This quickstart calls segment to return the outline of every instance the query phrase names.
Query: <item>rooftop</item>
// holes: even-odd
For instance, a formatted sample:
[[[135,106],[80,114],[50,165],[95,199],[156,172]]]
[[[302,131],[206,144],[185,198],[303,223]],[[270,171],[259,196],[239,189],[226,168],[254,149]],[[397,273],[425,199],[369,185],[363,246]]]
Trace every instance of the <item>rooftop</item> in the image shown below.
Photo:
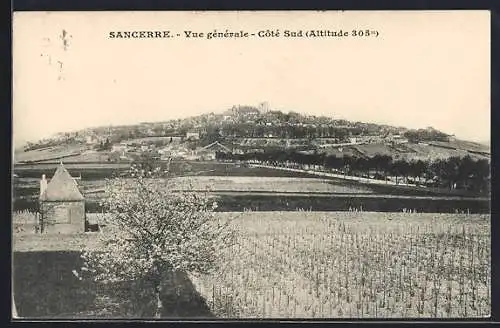
[[[80,201],[85,199],[78,188],[77,182],[75,180],[70,174],[61,162],[56,171],[54,175],[48,184],[46,189],[40,197],[40,201]]]

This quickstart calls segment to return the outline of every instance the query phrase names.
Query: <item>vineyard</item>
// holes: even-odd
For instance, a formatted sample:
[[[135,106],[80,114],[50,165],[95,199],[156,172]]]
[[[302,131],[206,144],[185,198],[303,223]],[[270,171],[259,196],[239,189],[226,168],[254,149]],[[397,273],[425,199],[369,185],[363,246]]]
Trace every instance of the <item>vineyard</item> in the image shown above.
[[[219,215],[238,216],[234,221],[242,235],[237,244],[225,251],[218,271],[211,275],[190,277],[213,311],[218,317],[262,318],[353,318],[442,317],[447,318],[484,317],[490,315],[490,215],[415,214],[401,213],[327,213],[295,212],[251,213],[223,213]]]
[[[231,248],[222,251],[218,270],[210,275],[190,275],[190,279],[215,316],[223,318],[430,318],[488,317],[491,309],[490,215],[352,212],[236,212],[217,213],[217,217],[231,219],[239,232],[237,243]],[[90,248],[97,236],[90,233],[70,236],[33,234],[30,228],[33,213],[17,212],[13,219],[14,227],[24,227],[14,234],[14,250],[18,252],[35,251],[78,252],[84,243]],[[19,286],[20,299],[30,300],[33,295]],[[71,274],[72,266],[51,273],[54,275]],[[37,295],[51,294],[50,290],[40,284]],[[88,288],[83,286],[76,295],[86,295]],[[109,310],[110,305],[105,302],[99,306]],[[95,220],[102,214],[88,214]],[[45,282],[59,284],[58,279]]]

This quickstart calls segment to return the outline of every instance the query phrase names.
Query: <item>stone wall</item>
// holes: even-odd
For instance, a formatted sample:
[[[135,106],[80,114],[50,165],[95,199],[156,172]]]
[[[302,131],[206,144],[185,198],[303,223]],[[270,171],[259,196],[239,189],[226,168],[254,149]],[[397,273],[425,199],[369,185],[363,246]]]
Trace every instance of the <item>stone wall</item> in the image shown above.
[[[85,201],[75,201],[73,202],[42,202],[41,209],[45,224],[44,232],[49,233],[80,233],[85,232]]]

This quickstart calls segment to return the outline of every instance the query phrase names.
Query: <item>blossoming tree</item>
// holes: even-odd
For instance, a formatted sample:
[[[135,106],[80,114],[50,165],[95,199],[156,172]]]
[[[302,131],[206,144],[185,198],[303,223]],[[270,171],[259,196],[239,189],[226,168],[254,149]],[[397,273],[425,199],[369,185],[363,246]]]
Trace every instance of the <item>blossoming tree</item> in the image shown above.
[[[105,219],[106,228],[100,233],[98,247],[81,251],[85,266],[82,270],[91,272],[94,279],[107,282],[122,281],[149,281],[154,289],[157,304],[156,317],[160,317],[163,305],[160,297],[162,280],[167,275],[177,271],[199,273],[206,273],[216,268],[219,250],[233,244],[236,230],[232,228],[230,220],[219,218],[213,215],[217,205],[207,193],[191,192],[172,192],[175,184],[173,180],[159,177],[159,170],[147,171],[134,166],[129,179],[118,178],[109,180],[103,204],[108,213]]]

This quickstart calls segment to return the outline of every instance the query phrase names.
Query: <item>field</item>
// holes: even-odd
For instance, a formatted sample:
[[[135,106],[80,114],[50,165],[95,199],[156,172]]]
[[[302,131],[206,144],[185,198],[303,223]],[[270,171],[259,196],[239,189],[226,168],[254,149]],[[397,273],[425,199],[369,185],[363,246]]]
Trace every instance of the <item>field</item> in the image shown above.
[[[230,163],[191,161],[172,161],[170,167],[171,172],[177,176],[236,176],[271,177],[315,177],[314,175],[302,173],[293,173],[285,172],[272,169],[251,167]],[[99,163],[86,162],[76,163],[75,162],[67,163],[64,160],[64,165],[73,176],[77,176],[81,174],[83,179],[104,179],[110,177],[113,173],[122,172],[130,168],[130,163],[111,163],[107,162]],[[41,175],[45,174],[49,177],[54,173],[59,163],[51,162],[53,163],[26,164],[16,165],[13,172],[21,178],[35,178],[40,179]]]
[[[404,317],[444,317],[448,318],[485,317],[490,315],[490,215],[471,215],[345,212],[300,212],[219,213],[222,217],[232,219],[240,234],[238,241],[231,249],[221,250],[220,268],[211,275],[190,275],[183,278],[181,286],[188,286],[182,297],[169,297],[166,315],[197,316],[214,316],[224,318],[377,318]],[[87,282],[76,279],[70,272],[78,265],[62,259],[49,268],[39,261],[27,258],[37,257],[28,250],[53,251],[51,256],[68,257],[68,250],[76,252],[83,243],[91,246],[93,233],[67,238],[60,236],[34,236],[24,232],[14,235],[16,282],[16,297],[22,300],[19,311],[44,316],[63,312],[69,316],[102,316],[141,317],[147,314],[138,300],[133,307],[128,303],[133,296],[131,287],[115,288],[89,287]],[[69,302],[57,301],[51,286],[59,286]],[[90,290],[95,294],[86,304],[71,305],[70,301],[88,299]],[[35,283],[40,275],[46,277],[43,284]],[[184,297],[197,300],[190,307]],[[33,299],[46,300],[35,307]],[[60,286],[64,283],[71,284],[71,290]],[[181,315],[178,311],[182,308],[188,311]]]
[[[173,168],[195,177],[177,179],[179,189],[187,189],[191,180],[193,188],[226,191],[228,195],[219,195],[221,217],[232,218],[240,233],[238,243],[230,250],[221,250],[220,269],[213,274],[204,276],[184,275],[172,284],[175,291],[162,296],[166,306],[164,316],[240,318],[311,318],[466,317],[485,317],[490,313],[490,215],[400,213],[404,208],[438,212],[466,211],[488,213],[490,202],[409,197],[411,190],[402,190],[383,185],[378,186],[334,179],[311,179],[311,175],[264,168],[253,168],[227,163],[191,162],[188,169],[180,163],[172,163]],[[103,286],[79,280],[70,272],[78,267],[79,249],[84,244],[91,247],[96,235],[91,233],[74,236],[48,235],[34,235],[34,217],[25,211],[14,216],[14,260],[16,305],[21,316],[32,317],[105,317],[138,318],[151,316],[151,305],[135,282],[118,286]],[[73,176],[83,176],[79,182],[87,198],[87,212],[101,212],[96,203],[102,194],[86,192],[103,188],[105,178],[126,167],[118,164],[67,163],[67,167]],[[53,164],[16,166],[15,194],[17,198],[38,194],[38,178],[43,174],[50,176],[55,168]],[[305,209],[336,212],[279,212],[277,211]],[[87,219],[99,222],[99,214],[87,213]],[[321,195],[312,196],[312,193],[338,193],[348,197]],[[183,292],[177,293],[179,285]]]
[[[131,164],[123,163],[65,163],[64,161],[64,165],[69,171],[73,176],[78,174],[80,172],[85,173],[88,171],[98,170],[102,172],[102,176],[108,176],[107,170],[124,170],[129,168]],[[60,162],[52,162],[50,163],[44,163],[24,164],[18,165],[14,167],[14,172],[19,175],[25,174],[29,177],[32,177],[32,173],[36,173],[35,177],[39,178],[40,171],[50,176],[54,173],[58,166]]]
[[[266,168],[248,168],[230,164],[192,163],[198,167],[196,173],[216,170],[219,175],[207,176],[203,174],[176,178],[177,184],[173,189],[180,190],[209,190],[215,192],[220,201],[219,211],[243,211],[247,209],[265,211],[306,209],[320,211],[346,211],[352,208],[362,209],[366,211],[393,211],[400,212],[405,208],[428,212],[441,212],[470,211],[474,213],[489,213],[489,201],[481,199],[468,200],[464,198],[446,199],[428,189],[418,189],[402,186],[366,184],[355,181],[347,181],[334,178],[312,178],[307,173],[291,172]],[[80,165],[80,169],[73,168],[73,164],[67,164],[72,175],[81,175],[83,180],[78,180],[81,189],[87,200],[87,212],[101,212],[98,203],[103,194],[106,179],[116,170],[108,167],[98,169],[95,164]],[[14,210],[37,209],[36,198],[39,192],[39,177],[49,170],[31,168],[18,171],[19,176],[14,183]],[[261,177],[253,175],[261,173]],[[417,196],[412,198],[407,196]]]
[[[164,136],[166,137],[148,137],[132,139],[129,139],[125,141],[128,144],[138,144],[147,143],[160,142],[169,143],[171,139],[172,141],[173,142],[177,142],[177,143],[182,140],[182,137],[176,136],[168,137]]]
[[[442,142],[436,141],[432,142],[433,144],[438,145],[450,147],[454,147],[454,148],[468,151],[477,152],[490,153],[491,150],[489,146],[478,143],[462,140],[451,140],[453,141],[446,142]]]
[[[79,280],[72,272],[82,266],[79,252],[63,250],[49,251],[14,252],[13,256],[14,268],[14,294],[18,315],[24,318],[72,319],[127,318],[153,318],[155,308],[154,299],[149,291],[150,287],[142,283],[134,282],[112,283],[99,283],[86,279]],[[195,289],[185,273],[177,273],[172,281],[164,281],[163,286],[164,290],[161,296],[164,306],[163,317],[213,317],[204,300]]]
[[[278,192],[309,192],[316,193],[320,192],[329,193],[370,193],[374,192],[370,188],[359,185],[343,185],[328,179],[314,178],[274,177],[241,177],[229,176],[225,177],[219,176],[195,176],[175,178],[172,180],[173,186],[176,190],[202,190],[225,191],[255,191]],[[103,178],[102,180],[81,180],[78,182],[83,192],[91,191],[103,188],[106,182]],[[33,178],[22,178],[16,189],[29,189],[33,193],[37,193],[39,188],[39,179]]]
[[[454,156],[458,156],[462,157],[468,155],[476,159],[481,159],[488,158],[488,156],[477,154],[477,152],[484,152],[489,153],[488,148],[471,142],[456,141],[451,143],[443,142],[433,142],[432,145],[411,143],[397,144],[393,146],[383,143],[378,143],[364,144],[341,147],[342,151],[337,148],[327,148],[327,153],[336,155],[337,156],[363,154],[361,155],[372,157],[376,155],[385,155],[394,156],[411,160],[424,160],[424,161],[440,159],[445,159]]]
[[[89,147],[82,145],[66,145],[64,146],[49,147],[25,152],[16,152],[14,155],[14,160],[16,163],[21,162],[34,162],[48,160],[54,160],[64,158],[70,156],[77,155],[84,151]]]
[[[94,162],[100,162],[104,163],[108,162],[110,153],[111,152],[105,151],[88,150],[78,154],[66,157],[63,160],[65,164],[68,163]],[[58,161],[51,159],[46,160],[37,162],[38,163],[52,163]]]
[[[178,178],[174,180],[179,190],[188,190],[192,189],[197,190],[232,191],[267,192],[277,193],[294,192],[327,193],[372,193],[371,189],[361,186],[348,186],[337,183],[333,183],[332,180],[312,178],[264,177],[220,177],[200,176],[194,178],[190,177],[184,178]]]
[[[394,154],[395,150],[394,149],[389,147],[388,145],[380,143],[374,143],[372,144],[366,144],[354,146],[359,151],[366,156],[372,157],[376,155],[386,155],[390,156]]]
[[[446,159],[450,157],[456,156],[463,157],[468,155],[475,159],[484,159],[485,156],[478,155],[471,153],[466,150],[460,149],[450,149],[431,145],[415,144],[408,144],[407,147],[416,152],[414,153],[401,154],[402,157],[408,160],[431,160]]]
[[[242,235],[237,245],[226,251],[221,264],[221,269],[211,276],[192,277],[193,281],[216,315],[230,317],[251,318],[325,318],[454,317],[484,317],[490,315],[490,249],[489,216],[466,216],[438,214],[340,213],[275,212],[271,213],[244,213],[235,221]]]

